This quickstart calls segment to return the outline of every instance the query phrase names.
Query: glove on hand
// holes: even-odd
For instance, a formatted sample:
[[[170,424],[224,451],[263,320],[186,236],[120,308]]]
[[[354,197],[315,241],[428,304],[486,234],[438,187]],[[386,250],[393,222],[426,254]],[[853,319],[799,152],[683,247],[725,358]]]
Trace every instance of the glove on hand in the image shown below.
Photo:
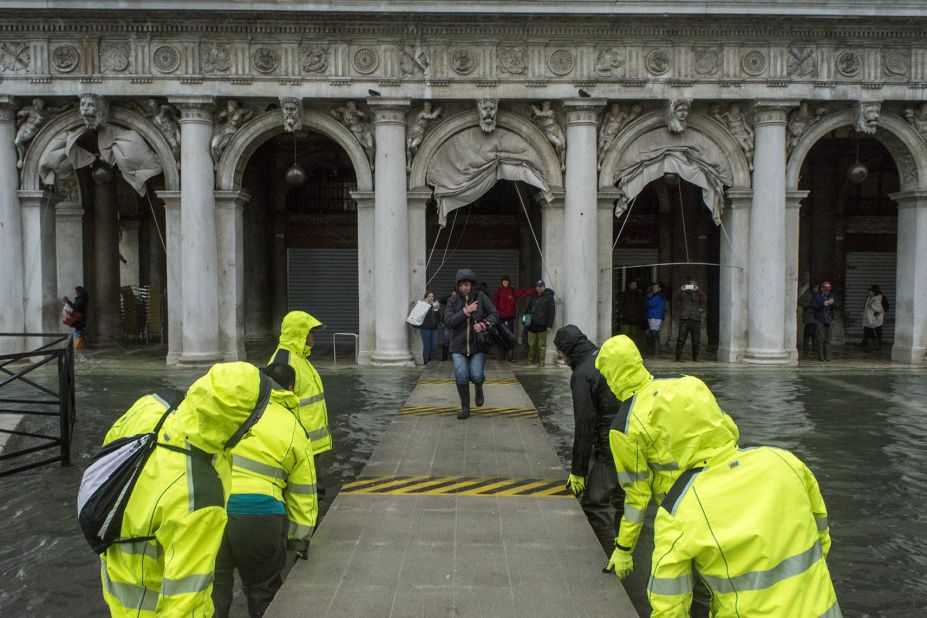
[[[567,487],[576,497],[585,490],[585,480],[583,476],[578,476],[571,474],[568,476]]]
[[[622,579],[628,576],[633,570],[633,557],[631,552],[616,548],[613,552],[606,568],[607,571],[614,571],[617,578]]]

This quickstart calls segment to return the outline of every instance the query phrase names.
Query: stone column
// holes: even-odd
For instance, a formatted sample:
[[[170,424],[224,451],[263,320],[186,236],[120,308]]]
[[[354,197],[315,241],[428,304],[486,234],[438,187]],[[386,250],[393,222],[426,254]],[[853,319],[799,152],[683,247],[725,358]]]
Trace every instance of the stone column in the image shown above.
[[[375,165],[375,268],[374,287],[375,291],[376,349],[371,359],[374,365],[413,365],[406,322],[410,293],[409,243],[405,137],[406,126],[405,115],[409,106],[409,100],[375,98],[367,101],[374,114],[376,152]]]
[[[23,246],[22,214],[18,194],[19,171],[16,166],[17,156],[14,144],[16,131],[15,114],[16,109],[14,98],[3,94],[0,98],[0,262],[3,266],[3,274],[0,278],[0,298],[6,299],[0,315],[0,332],[16,333],[25,331],[24,313]],[[15,353],[23,350],[23,340],[11,337],[0,337],[0,353]]]
[[[553,342],[554,335],[559,327],[565,324],[564,319],[563,265],[564,249],[564,193],[554,193],[552,200],[549,205],[543,205],[542,215],[541,247],[543,256],[542,271],[542,278],[548,288],[554,290],[556,303],[556,315],[555,324],[548,333],[547,357],[544,362],[551,366],[555,361],[557,354]]]
[[[376,348],[376,321],[374,283],[375,271],[375,227],[374,206],[375,200],[373,192],[352,192],[351,197],[357,202],[358,240],[358,285],[359,291],[358,300],[359,304],[358,313],[359,317],[358,334],[358,363],[362,365],[370,365]]]
[[[803,199],[808,195],[809,191],[788,191],[786,195],[786,239],[785,297],[784,314],[785,318],[784,333],[784,347],[791,363],[798,363],[798,331],[800,324],[798,307],[799,267],[799,243],[800,206]]]
[[[140,255],[139,237],[140,221],[136,220],[123,219],[119,221],[120,230],[119,247],[120,286],[138,286],[140,279],[139,261]]]
[[[183,275],[182,260],[181,191],[160,191],[156,193],[165,205],[165,231],[167,280],[166,284],[167,306],[167,347],[166,364],[173,365],[179,362],[183,345],[183,296],[182,283]]]
[[[927,189],[896,193],[888,196],[898,204],[897,260],[894,343],[892,349],[892,361],[911,364],[924,364],[927,351]]]
[[[72,202],[61,202],[55,205],[56,228],[57,286],[59,299],[68,296],[73,298],[75,287],[84,285],[83,226],[83,210],[80,203]]]
[[[717,356],[718,362],[742,362],[747,344],[748,275],[750,220],[750,206],[753,199],[753,191],[746,189],[731,189],[726,192],[730,202],[722,215],[722,224],[724,229],[720,243],[719,302],[719,342]]]
[[[787,114],[798,102],[760,102],[755,104],[755,148],[753,182],[754,196],[750,216],[749,272],[748,281],[748,344],[744,361],[756,364],[788,364],[789,358],[784,346],[786,245],[785,142]]]
[[[613,290],[613,262],[612,255],[614,212],[614,203],[619,194],[615,191],[600,191],[598,192],[597,229],[597,265],[598,275],[597,279],[598,315],[598,331],[597,344],[599,345],[612,336]]]
[[[571,258],[563,261],[564,284],[563,294],[564,323],[577,325],[592,341],[597,341],[598,313],[598,288],[597,177],[597,113],[607,102],[603,99],[567,99],[562,103],[566,114],[566,138],[567,142],[564,215],[563,245]]]
[[[24,290],[21,294],[24,308],[24,330],[33,333],[66,333],[69,329],[61,323],[61,312],[64,302],[57,296],[57,281],[55,212],[51,194],[43,191],[18,191],[19,201],[22,207],[23,271]],[[27,342],[27,346],[36,346],[47,342],[36,339]]]
[[[90,343],[111,343],[121,340],[123,331],[120,309],[120,276],[118,207],[115,181],[117,172],[114,168],[109,175],[100,174],[93,178],[93,183],[94,287],[88,290],[90,298],[89,324],[96,328],[90,332]]]
[[[409,192],[407,196],[408,202],[410,273],[410,294],[413,301],[422,298],[426,290],[427,275],[426,268],[427,254],[430,249],[426,239],[426,204],[431,196],[431,192]],[[421,364],[423,360],[422,343],[418,331],[407,326],[410,333],[410,348],[416,363]]]
[[[243,227],[243,207],[250,199],[251,195],[244,191],[215,191],[219,265],[219,330],[220,350],[224,361],[245,360],[246,354],[244,340],[245,333],[244,312],[244,250]]]
[[[176,97],[168,100],[181,110],[181,242],[184,270],[182,281],[183,315],[183,332],[182,351],[178,362],[182,365],[202,365],[214,363],[221,358],[219,338],[219,304],[217,222],[214,189],[214,169],[210,149],[210,143],[213,131],[213,99],[209,97]]]

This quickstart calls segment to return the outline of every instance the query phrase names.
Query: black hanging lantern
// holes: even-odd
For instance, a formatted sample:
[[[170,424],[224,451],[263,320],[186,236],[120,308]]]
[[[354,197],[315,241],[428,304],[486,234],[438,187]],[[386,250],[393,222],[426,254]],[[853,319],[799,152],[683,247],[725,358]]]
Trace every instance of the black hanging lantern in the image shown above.
[[[294,163],[287,171],[285,175],[285,180],[287,184],[294,188],[303,185],[306,179],[306,174],[302,167],[298,164],[297,160],[296,146],[297,148],[297,137],[294,131]]]
[[[856,144],[856,160],[849,168],[847,172],[847,177],[850,182],[857,185],[863,183],[868,177],[868,168],[860,161],[859,148],[859,139],[857,135]]]

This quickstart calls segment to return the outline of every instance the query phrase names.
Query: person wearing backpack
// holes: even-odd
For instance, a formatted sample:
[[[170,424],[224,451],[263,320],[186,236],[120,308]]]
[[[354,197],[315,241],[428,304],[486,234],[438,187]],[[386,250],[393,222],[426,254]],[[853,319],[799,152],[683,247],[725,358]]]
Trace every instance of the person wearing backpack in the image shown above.
[[[113,617],[191,616],[206,617],[214,615],[211,594],[214,567],[227,519],[225,504],[231,481],[230,451],[261,417],[269,399],[272,381],[247,362],[217,363],[191,386],[176,410],[159,395],[141,397],[106,435],[106,445],[131,444],[133,437],[156,430],[158,442],[147,457],[122,512],[118,538],[103,550],[101,574],[103,595]],[[79,500],[80,511],[86,504],[84,493],[89,478],[85,474]]]
[[[212,596],[218,618],[227,618],[232,605],[232,591],[235,582],[234,573],[237,568],[248,603],[248,615],[254,618],[262,617],[283,583],[282,575],[288,550],[305,560],[319,511],[312,446],[294,413],[299,402],[292,393],[297,374],[291,366],[280,363],[272,363],[260,370],[274,381],[267,409],[250,434],[232,450],[232,492],[226,507],[229,519],[216,562],[216,575]]]

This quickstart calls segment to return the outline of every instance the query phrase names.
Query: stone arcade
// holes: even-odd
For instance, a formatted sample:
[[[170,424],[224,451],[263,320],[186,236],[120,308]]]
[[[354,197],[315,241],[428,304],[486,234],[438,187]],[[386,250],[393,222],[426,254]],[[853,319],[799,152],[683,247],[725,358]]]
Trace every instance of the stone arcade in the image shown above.
[[[199,364],[244,357],[246,341],[267,339],[288,307],[333,311],[339,329],[358,333],[361,364],[410,364],[421,357],[404,319],[411,301],[421,296],[440,259],[427,256],[459,233],[467,247],[509,251],[523,286],[540,275],[558,293],[560,323],[574,323],[600,342],[613,332],[613,295],[631,273],[675,283],[691,271],[710,283],[708,338],[720,361],[783,365],[797,361],[800,325],[796,299],[809,282],[829,277],[845,295],[844,338],[853,339],[861,275],[892,290],[893,361],[923,364],[927,344],[927,18],[910,2],[880,2],[880,21],[853,15],[854,2],[758,2],[738,16],[726,2],[677,3],[553,2],[431,2],[427,12],[409,13],[413,3],[346,1],[339,13],[316,2],[248,2],[240,14],[217,2],[138,2],[146,11],[124,10],[115,2],[0,2],[0,155],[0,332],[60,331],[60,298],[85,282],[93,300],[91,338],[102,341],[119,338],[119,287],[143,283],[166,293],[167,363]],[[869,178],[858,186],[845,179],[851,162],[865,163]],[[493,240],[492,221],[515,221]]]

